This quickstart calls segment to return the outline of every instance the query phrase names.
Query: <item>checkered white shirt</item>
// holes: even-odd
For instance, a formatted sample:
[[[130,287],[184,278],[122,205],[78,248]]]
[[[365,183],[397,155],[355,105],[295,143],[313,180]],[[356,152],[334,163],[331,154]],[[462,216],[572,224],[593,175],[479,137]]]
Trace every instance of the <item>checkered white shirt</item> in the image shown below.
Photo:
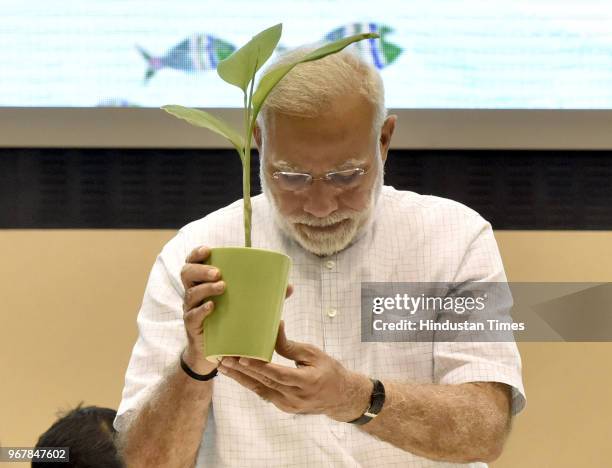
[[[294,285],[294,294],[285,304],[283,315],[289,339],[314,344],[352,370],[385,381],[452,384],[480,381],[503,382],[513,387],[512,411],[517,414],[525,404],[520,357],[515,343],[414,343],[361,343],[360,294],[362,282],[422,282],[507,281],[490,224],[474,211],[459,203],[438,197],[421,195],[384,186],[374,216],[368,228],[351,246],[333,256],[321,258],[304,250],[275,226],[269,204],[262,194],[253,198],[253,246],[285,252],[294,260],[289,282]],[[355,425],[336,422],[322,415],[300,415],[286,414],[220,373],[214,380],[212,404],[198,456],[197,466],[232,467],[237,466],[260,467],[442,467],[461,466],[484,467],[484,463],[460,464],[435,462],[399,449],[364,432]],[[179,272],[189,251],[198,246],[243,246],[242,201],[238,201],[184,227],[165,246],[153,266],[138,317],[139,335],[128,366],[122,400],[114,425],[119,431],[124,427],[127,416],[146,400],[168,366],[176,366],[179,354],[186,344],[182,318],[183,289]],[[275,354],[273,362],[293,366],[292,362]]]

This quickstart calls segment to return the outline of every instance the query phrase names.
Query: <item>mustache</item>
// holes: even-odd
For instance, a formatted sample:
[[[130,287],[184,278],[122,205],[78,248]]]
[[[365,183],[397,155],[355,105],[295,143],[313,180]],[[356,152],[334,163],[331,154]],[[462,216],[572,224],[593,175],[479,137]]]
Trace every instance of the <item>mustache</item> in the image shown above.
[[[339,213],[334,213],[324,218],[319,218],[302,215],[298,215],[290,216],[287,218],[289,222],[294,223],[302,224],[310,226],[321,227],[325,227],[337,224],[341,222],[346,220],[353,219],[360,213],[357,212],[343,212]]]

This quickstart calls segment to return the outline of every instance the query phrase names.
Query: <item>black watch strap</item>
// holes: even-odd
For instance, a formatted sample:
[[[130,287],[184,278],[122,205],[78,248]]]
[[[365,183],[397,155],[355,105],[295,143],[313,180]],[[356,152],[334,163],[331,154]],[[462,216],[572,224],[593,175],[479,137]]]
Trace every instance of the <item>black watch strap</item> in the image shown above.
[[[180,356],[180,363],[181,367],[186,374],[190,377],[196,380],[201,381],[207,381],[215,377],[218,372],[217,368],[216,368],[208,374],[205,375],[196,373],[191,369],[189,367],[185,362],[183,358],[183,351]]]
[[[360,417],[348,422],[352,424],[362,425],[367,423],[376,417],[382,409],[385,401],[385,389],[383,383],[375,379],[370,379],[373,384],[373,388],[371,396],[369,408]]]

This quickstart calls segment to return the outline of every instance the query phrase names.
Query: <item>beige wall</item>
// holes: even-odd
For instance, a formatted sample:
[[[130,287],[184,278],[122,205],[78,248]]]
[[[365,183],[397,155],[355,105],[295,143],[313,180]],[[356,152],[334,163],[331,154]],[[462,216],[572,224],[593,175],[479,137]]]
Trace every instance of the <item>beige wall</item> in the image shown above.
[[[72,407],[79,402],[117,408],[119,404],[124,372],[136,335],[135,318],[149,270],[159,249],[172,235],[171,231],[64,230],[38,231],[0,230],[0,308],[0,368],[3,374],[0,385],[0,444],[7,446],[29,446],[52,423],[56,409]],[[606,456],[612,436],[612,400],[609,396],[612,385],[612,344],[552,343],[521,343],[520,347],[524,365],[524,377],[528,398],[527,408],[516,420],[505,453],[494,467],[541,467],[609,466]],[[514,281],[612,281],[612,232],[496,232],[509,280]]]

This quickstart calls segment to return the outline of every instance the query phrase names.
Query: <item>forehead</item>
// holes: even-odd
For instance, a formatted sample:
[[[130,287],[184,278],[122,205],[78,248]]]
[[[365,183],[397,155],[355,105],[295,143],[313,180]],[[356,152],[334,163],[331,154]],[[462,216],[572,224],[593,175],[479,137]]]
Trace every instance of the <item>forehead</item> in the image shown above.
[[[344,97],[335,101],[320,117],[308,118],[280,113],[270,113],[266,122],[264,141],[265,161],[274,167],[289,169],[298,169],[311,172],[332,170],[338,168],[355,166],[370,160],[376,148],[376,133],[372,127],[375,108],[364,98],[358,95]]]

